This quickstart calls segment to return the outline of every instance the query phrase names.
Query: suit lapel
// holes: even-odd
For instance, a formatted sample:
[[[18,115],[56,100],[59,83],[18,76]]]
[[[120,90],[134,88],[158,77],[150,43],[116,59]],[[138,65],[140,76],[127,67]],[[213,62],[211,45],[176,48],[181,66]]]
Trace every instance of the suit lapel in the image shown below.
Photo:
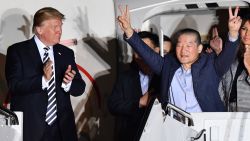
[[[27,53],[28,53],[27,55],[31,56],[32,61],[36,67],[38,65],[41,67],[43,63],[42,62],[40,54],[37,46],[35,42],[34,37],[33,38],[29,40],[29,44],[27,48]]]
[[[58,68],[58,58],[59,60],[58,51],[58,46],[56,45],[54,45],[53,48],[54,61],[55,67],[54,66],[55,69],[55,75],[59,73],[56,71],[60,70],[55,68]]]
[[[59,71],[64,69],[60,68],[64,66],[60,63],[63,63],[63,61],[61,61],[62,57],[61,58],[62,54],[60,50],[60,46],[57,44],[53,46],[54,59],[55,67],[55,75],[57,75],[61,73],[61,72]]]

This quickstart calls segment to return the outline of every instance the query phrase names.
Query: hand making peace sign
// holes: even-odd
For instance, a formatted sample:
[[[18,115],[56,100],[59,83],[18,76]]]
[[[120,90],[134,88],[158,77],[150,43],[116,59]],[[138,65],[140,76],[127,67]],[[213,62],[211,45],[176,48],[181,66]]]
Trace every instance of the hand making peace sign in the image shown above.
[[[119,15],[117,19],[119,24],[121,28],[125,33],[128,39],[129,38],[132,36],[132,35],[134,31],[133,30],[130,23],[130,17],[129,12],[127,4],[125,8],[126,9],[122,9],[122,6],[119,6],[119,9],[121,13],[120,17]]]
[[[229,33],[231,37],[236,38],[237,38],[238,34],[242,21],[241,17],[239,16],[238,15],[239,7],[237,6],[234,12],[234,13],[233,15],[232,9],[233,8],[229,7],[229,18],[228,23]]]

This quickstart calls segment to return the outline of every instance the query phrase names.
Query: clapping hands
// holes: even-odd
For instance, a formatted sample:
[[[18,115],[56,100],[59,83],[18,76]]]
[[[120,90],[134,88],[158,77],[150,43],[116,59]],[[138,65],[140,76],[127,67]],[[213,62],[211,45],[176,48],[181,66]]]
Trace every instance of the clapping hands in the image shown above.
[[[66,71],[65,72],[63,80],[63,83],[67,84],[71,82],[74,78],[74,77],[76,74],[76,73],[71,67],[71,65],[68,65],[68,67]]]
[[[53,74],[53,70],[52,66],[53,68],[53,63],[50,59],[50,58],[44,63],[43,68],[43,75],[46,81],[49,81],[51,78]]]

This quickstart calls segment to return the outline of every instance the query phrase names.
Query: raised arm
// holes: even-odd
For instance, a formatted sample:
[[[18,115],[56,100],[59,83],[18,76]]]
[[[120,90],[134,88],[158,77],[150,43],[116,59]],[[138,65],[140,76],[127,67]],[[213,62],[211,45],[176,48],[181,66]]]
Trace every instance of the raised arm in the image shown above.
[[[119,7],[121,14],[122,15],[118,16],[118,22],[121,28],[124,32],[126,37],[125,38],[126,40],[130,45],[143,59],[150,67],[154,73],[159,74],[161,72],[163,64],[163,59],[160,55],[156,53],[146,45],[133,29],[131,26],[130,22],[130,18],[129,13],[128,6],[125,7],[125,9],[122,9],[122,6],[119,6]]]
[[[220,77],[227,71],[233,62],[233,61],[235,58],[237,49],[239,45],[239,31],[241,24],[242,20],[238,15],[239,7],[236,7],[236,8],[233,15],[233,13],[231,7],[230,7],[228,11],[229,15],[228,26],[229,30],[228,34],[228,38],[225,43],[225,46],[222,51],[216,59],[215,62],[215,66],[217,73]]]

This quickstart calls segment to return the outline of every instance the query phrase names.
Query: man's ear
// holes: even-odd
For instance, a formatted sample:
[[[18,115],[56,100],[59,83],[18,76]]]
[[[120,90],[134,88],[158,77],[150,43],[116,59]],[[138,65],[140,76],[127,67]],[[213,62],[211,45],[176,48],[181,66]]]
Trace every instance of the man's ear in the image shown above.
[[[203,45],[201,43],[198,47],[198,52],[201,53],[203,49]]]
[[[42,32],[41,27],[37,26],[35,28],[36,32],[40,35]]]

